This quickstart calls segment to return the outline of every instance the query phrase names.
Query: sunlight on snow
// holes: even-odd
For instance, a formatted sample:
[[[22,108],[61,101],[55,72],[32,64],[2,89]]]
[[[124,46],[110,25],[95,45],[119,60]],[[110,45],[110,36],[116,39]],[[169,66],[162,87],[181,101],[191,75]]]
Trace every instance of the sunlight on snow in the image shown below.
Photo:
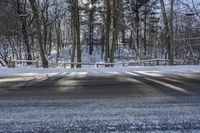
[[[87,72],[73,72],[68,75],[69,76],[80,76],[78,75],[83,76],[88,74],[88,72]]]
[[[149,78],[144,78],[146,79],[153,82],[164,86],[175,90],[180,92],[184,92],[185,93],[190,94],[190,92],[182,88],[168,83],[156,80]]]
[[[7,78],[3,79],[0,79],[0,83],[6,82],[10,82],[17,81],[21,80],[23,78]],[[28,79],[24,79],[22,80],[26,80]]]
[[[120,73],[118,72],[106,72],[109,74],[115,74],[120,75]]]
[[[151,72],[140,71],[136,73],[144,74],[148,76],[159,77],[164,76],[162,74],[158,73],[157,74],[154,70],[153,74],[152,72]]]
[[[132,72],[125,72],[125,73],[131,75],[140,77],[138,76],[141,76],[137,74]]]

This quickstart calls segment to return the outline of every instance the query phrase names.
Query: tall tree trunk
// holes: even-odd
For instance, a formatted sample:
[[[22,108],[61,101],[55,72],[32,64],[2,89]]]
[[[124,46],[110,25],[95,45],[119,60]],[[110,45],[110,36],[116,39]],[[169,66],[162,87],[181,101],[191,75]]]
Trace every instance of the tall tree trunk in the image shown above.
[[[174,20],[174,0],[171,0],[170,3],[170,54],[169,52],[170,56],[169,54],[170,60],[171,61],[170,64],[173,65],[174,61],[174,22],[173,24]]]
[[[139,5],[138,0],[136,0],[136,8],[135,12],[136,18],[135,22],[136,32],[136,43],[135,47],[136,51],[136,56],[139,60],[140,56],[139,58],[140,54],[139,55],[140,51],[139,53],[140,47],[139,49],[140,45],[139,34],[140,31],[139,30],[140,25],[139,24],[140,19],[139,16]]]
[[[29,0],[30,4],[31,4],[31,8],[35,17],[35,23],[37,31],[37,33],[38,45],[41,58],[43,68],[48,68],[48,62],[45,56],[44,52],[43,43],[43,39],[41,31],[41,25],[39,17],[39,13],[37,8],[36,5],[36,0]]]
[[[127,47],[126,46],[126,42],[125,29],[124,29],[121,31],[122,35],[122,42],[123,46]]]
[[[101,41],[102,45],[101,54],[101,59],[103,60],[105,49],[105,30],[104,26],[102,26],[101,35]],[[105,21],[105,20],[104,19],[104,21]]]
[[[50,56],[51,55],[52,47],[52,27],[54,26],[50,25],[48,36],[48,55]]]
[[[89,27],[90,37],[89,50],[89,54],[92,55],[93,51],[93,34],[94,30],[93,25],[93,12],[91,8],[89,15],[89,20],[90,22]]]
[[[44,43],[44,47],[43,45],[45,53],[47,53],[47,41],[48,35],[47,26],[43,25],[44,29],[43,32],[44,40],[43,38]]]
[[[74,63],[75,62],[75,58],[76,44],[76,37],[75,24],[74,25],[75,19],[73,13],[72,14],[72,39],[73,41],[71,55],[71,63]],[[71,64],[71,68],[74,68],[74,64]]]
[[[145,9],[144,16],[145,14],[144,19],[144,55],[146,59],[147,51],[147,36],[146,38],[147,34],[147,3],[145,3]]]
[[[27,22],[26,18],[22,17],[20,17],[21,23],[22,24],[21,31],[23,36],[23,40],[25,45],[25,50],[26,48],[27,55],[26,59],[28,60],[32,60],[31,49],[29,44],[29,40],[27,28]],[[23,13],[23,12],[22,9],[23,11],[20,0],[17,0],[17,9],[18,15],[24,14]],[[26,64],[30,65],[32,63],[29,62]],[[24,10],[25,12],[25,9]]]
[[[126,46],[126,29],[124,27],[121,31],[122,39],[121,37],[122,41],[122,44],[125,48]],[[124,16],[125,18],[124,13],[120,14],[123,15],[120,17],[124,18]],[[121,7],[123,8],[123,6]],[[122,10],[123,13],[123,9]]]
[[[77,16],[76,14],[77,20],[77,24],[76,22],[77,26],[76,24],[77,30],[77,62],[79,62],[79,63],[82,62],[81,57],[81,49],[80,34],[80,20],[79,13],[78,2],[77,0],[76,7],[76,12]],[[78,64],[77,67],[77,68],[81,68],[81,64]]]
[[[167,48],[168,54],[168,58],[170,61],[171,66],[173,63],[174,58],[173,53],[174,55],[173,48],[173,12],[174,0],[171,0],[170,3],[170,21],[167,17],[165,6],[165,4],[163,0],[160,0],[160,1],[162,12],[164,24],[165,32],[164,37],[165,35],[165,41]]]
[[[131,49],[135,49],[133,46],[133,31],[131,29],[131,32],[129,40],[129,48]]]
[[[60,36],[61,33],[60,32],[61,28],[60,30],[60,22],[59,21],[55,24],[56,34],[57,38],[56,36],[57,42],[57,48],[56,46],[57,52],[57,58],[61,57],[60,56],[60,49],[61,45]]]
[[[106,21],[105,26],[106,24],[105,28],[106,26],[105,33],[105,62],[108,62],[108,59],[110,55],[109,50],[110,52],[110,45],[109,47],[110,39],[109,41],[110,37],[110,27],[111,23],[110,25],[111,21],[111,17],[110,19],[111,13],[110,4],[110,0],[105,0],[106,4]]]
[[[72,30],[73,46],[72,53],[71,62],[74,62],[75,56],[75,51],[77,51],[77,62],[81,62],[81,51],[80,36],[80,24],[79,15],[78,0],[71,0],[72,14]],[[81,66],[81,64],[78,64],[77,67],[80,68]],[[71,67],[73,68],[74,67],[73,63]]]
[[[112,43],[110,58],[110,62],[113,63],[114,63],[114,56],[116,48],[116,46],[118,42],[118,30],[119,32],[118,26],[119,16],[120,4],[121,4],[120,0],[113,0],[113,26],[112,39]]]
[[[31,49],[29,43],[29,38],[27,32],[26,26],[23,24],[22,29],[23,39],[24,37],[24,43],[26,47],[27,57],[28,60],[32,60]],[[32,63],[27,63],[29,65]]]

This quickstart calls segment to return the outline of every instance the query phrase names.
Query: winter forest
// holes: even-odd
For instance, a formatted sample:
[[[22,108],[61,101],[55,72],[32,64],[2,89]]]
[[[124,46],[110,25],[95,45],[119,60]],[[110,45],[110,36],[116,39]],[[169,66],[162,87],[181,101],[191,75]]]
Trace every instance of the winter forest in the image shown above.
[[[97,62],[110,63],[155,59],[159,59],[168,60],[170,66],[178,62],[182,64],[200,64],[200,0],[0,0],[0,66],[4,67],[8,65],[11,60],[30,60],[26,65],[31,65],[33,60],[38,60],[41,67],[47,68],[60,66],[64,63],[71,63],[70,67],[75,67],[73,63],[78,63],[76,67],[82,67],[82,63],[95,63]]]

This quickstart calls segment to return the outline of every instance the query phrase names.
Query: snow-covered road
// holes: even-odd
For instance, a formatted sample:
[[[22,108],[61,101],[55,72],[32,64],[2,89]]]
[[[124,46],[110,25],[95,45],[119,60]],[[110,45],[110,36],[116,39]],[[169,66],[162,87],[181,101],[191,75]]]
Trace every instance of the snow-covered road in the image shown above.
[[[85,132],[120,132],[165,133],[200,133],[200,73],[172,73],[136,72],[127,72],[123,74],[111,74],[95,76],[79,75],[47,77],[5,77],[0,79],[0,132]]]
[[[69,100],[63,99],[41,100],[29,100],[7,101],[1,100],[0,105],[0,132],[70,132],[137,132],[170,133],[200,133],[200,98],[198,97],[135,97],[128,97],[126,98],[96,99],[75,99]]]

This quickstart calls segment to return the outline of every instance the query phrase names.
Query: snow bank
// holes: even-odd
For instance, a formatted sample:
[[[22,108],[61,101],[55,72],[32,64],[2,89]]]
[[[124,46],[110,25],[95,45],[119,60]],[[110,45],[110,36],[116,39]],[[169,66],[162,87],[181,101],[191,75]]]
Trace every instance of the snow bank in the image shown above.
[[[139,71],[150,72],[169,73],[179,73],[183,72],[188,73],[200,73],[200,65],[186,65],[182,66],[133,66],[106,68],[90,68],[72,69],[66,69],[48,68],[45,69],[41,68],[17,68],[13,69],[7,68],[0,68],[0,77],[11,76],[64,76],[83,75],[91,75],[118,74],[123,74],[129,72],[134,72]]]

